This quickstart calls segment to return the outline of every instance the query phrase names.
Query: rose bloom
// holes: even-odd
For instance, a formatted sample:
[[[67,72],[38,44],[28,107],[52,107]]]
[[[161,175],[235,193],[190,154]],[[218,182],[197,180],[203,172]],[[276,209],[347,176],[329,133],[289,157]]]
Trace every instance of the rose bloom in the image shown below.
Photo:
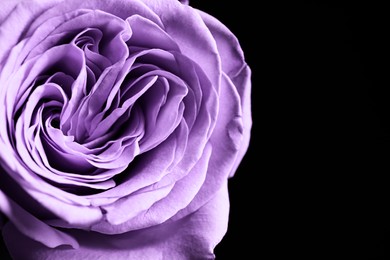
[[[237,39],[220,21],[205,13],[177,0],[0,0],[0,227],[5,244],[12,258],[21,259],[215,259],[214,249],[226,233],[229,213],[228,181],[234,174],[248,147],[251,127],[250,82],[251,73]]]

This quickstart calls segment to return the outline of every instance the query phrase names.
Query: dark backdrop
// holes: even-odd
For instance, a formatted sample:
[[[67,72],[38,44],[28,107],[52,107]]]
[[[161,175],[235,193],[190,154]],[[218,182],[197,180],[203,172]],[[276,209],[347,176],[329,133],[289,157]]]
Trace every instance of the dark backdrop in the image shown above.
[[[221,243],[216,247],[216,259],[287,259],[281,256],[315,259],[383,259],[389,256],[389,219],[385,213],[389,204],[388,177],[390,168],[390,105],[388,21],[385,6],[367,3],[335,1],[320,4],[316,1],[303,1],[295,3],[260,1],[192,0],[191,5],[211,14],[228,26],[238,38],[244,51],[247,62],[252,68],[252,106],[253,120],[252,139],[248,152],[236,174],[229,182],[231,209],[228,231]]]

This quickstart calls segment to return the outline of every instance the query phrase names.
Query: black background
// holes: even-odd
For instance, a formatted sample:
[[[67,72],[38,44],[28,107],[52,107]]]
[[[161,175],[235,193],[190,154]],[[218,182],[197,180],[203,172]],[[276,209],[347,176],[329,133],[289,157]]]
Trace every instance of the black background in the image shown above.
[[[215,250],[217,260],[232,259],[278,259],[282,256],[315,259],[387,259],[389,242],[388,191],[390,162],[389,77],[389,48],[386,6],[375,4],[339,1],[320,5],[317,1],[286,4],[282,2],[266,4],[261,1],[192,0],[191,5],[216,17],[232,30],[239,40],[252,71],[252,103],[253,123],[251,145],[236,174],[229,182],[231,209],[227,234]]]
[[[388,20],[385,5],[342,1],[322,3],[311,1],[287,4],[283,2],[265,3],[269,1],[228,1],[192,0],[191,5],[211,14],[224,23],[238,38],[244,51],[247,62],[252,69],[252,103],[253,123],[251,145],[236,175],[229,182],[231,206],[229,228],[226,235],[215,251],[217,259],[278,259],[282,256],[315,259],[389,259],[389,219],[386,210],[389,206],[388,180],[390,165],[390,105]]]

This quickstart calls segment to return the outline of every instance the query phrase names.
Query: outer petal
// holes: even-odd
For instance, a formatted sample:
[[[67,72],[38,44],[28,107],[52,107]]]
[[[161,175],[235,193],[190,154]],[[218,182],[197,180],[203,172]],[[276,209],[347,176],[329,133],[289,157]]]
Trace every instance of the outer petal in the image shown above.
[[[23,32],[23,28],[24,28],[33,21],[35,17],[52,6],[57,2],[61,1],[63,0],[50,0],[34,1],[33,5],[32,3],[27,3],[31,1],[15,0],[1,0],[0,17],[0,39],[2,39],[0,42],[0,63],[8,53],[8,51],[21,39],[19,39]]]
[[[234,35],[227,27],[215,18],[208,14],[204,12],[197,10],[206,25],[210,31],[216,42],[218,51],[220,53],[222,65],[222,70],[231,78],[241,71],[246,65],[244,55],[237,38]]]
[[[7,238],[6,243],[11,255],[15,259],[70,259],[118,259],[137,260],[142,259],[165,260],[169,260],[173,259],[178,260],[199,259],[206,260],[215,258],[213,251],[215,247],[221,240],[227,229],[229,205],[228,200],[227,184],[226,181],[222,187],[209,202],[197,211],[190,215],[177,221],[164,223],[158,226],[142,230],[129,232],[121,235],[112,236],[95,233],[90,233],[83,231],[69,231],[69,234],[76,238],[80,244],[80,248],[77,250],[61,247],[63,248],[50,249],[26,237],[12,226],[7,227],[3,233]],[[23,250],[20,250],[20,245],[23,245]]]
[[[121,212],[120,208],[124,206],[132,205],[135,203],[120,205],[119,203],[115,203],[108,207],[102,207],[107,210],[107,220],[109,224],[107,228],[107,222],[104,222],[100,225],[91,226],[93,230],[109,234],[112,233],[122,233],[125,231],[143,228],[160,224],[164,222],[180,210],[188,205],[202,186],[205,179],[206,171],[207,166],[211,152],[211,147],[207,146],[204,151],[203,155],[197,163],[186,176],[175,183],[173,187],[168,187],[170,192],[166,196],[145,209],[132,218],[128,218],[132,216],[130,211],[124,216],[128,219],[126,222],[120,221],[121,216]],[[134,205],[136,210],[140,207],[138,205]],[[157,194],[154,190],[152,194]],[[146,199],[144,203],[149,203]],[[161,188],[165,190],[165,186]],[[163,180],[159,182],[164,182],[164,178]],[[131,196],[129,202],[131,202]]]
[[[2,4],[2,8],[0,10],[0,25],[4,20],[9,14],[13,9],[21,0],[5,0],[0,4]]]
[[[17,225],[20,232],[27,235],[35,240],[40,242],[51,248],[56,247],[60,245],[69,245],[73,247],[73,248],[77,248],[78,246],[77,242],[71,237],[62,232],[52,228],[43,222],[39,220],[19,206],[9,198],[0,190],[0,211],[7,215],[13,222],[8,222],[5,226],[5,228],[13,223]],[[5,240],[7,240],[7,236],[5,236]]]
[[[229,176],[233,176],[240,163],[246,152],[249,146],[250,142],[252,124],[251,107],[251,72],[250,67],[246,66],[235,77],[231,79],[237,87],[237,91],[241,98],[242,116],[242,123],[243,121],[242,132],[243,136],[237,157],[233,167]]]
[[[182,53],[191,59],[197,62],[207,75],[214,87],[220,86],[220,59],[214,39],[209,30],[205,25],[200,16],[193,8],[186,5],[182,5],[178,1],[148,0],[142,0],[148,6],[160,17],[167,33],[176,41],[180,48]]]
[[[243,122],[240,98],[235,87],[229,78],[224,73],[222,80],[220,97],[220,111],[215,129],[210,139],[210,142],[212,146],[212,152],[208,166],[206,178],[201,188],[195,197],[188,206],[177,213],[174,217],[174,219],[178,219],[187,215],[203,206],[226,181],[234,168],[239,162],[238,157],[242,148],[243,142]]]
[[[246,65],[244,54],[241,48],[238,40],[229,29],[215,18],[206,13],[199,11],[199,13],[212,34],[217,44],[217,47],[221,57],[222,70],[231,81],[236,88],[241,100],[243,128],[242,130],[243,134],[241,146],[234,166],[232,169],[230,176],[233,175],[246,152],[248,148],[252,124],[251,109],[251,71],[247,64]]]

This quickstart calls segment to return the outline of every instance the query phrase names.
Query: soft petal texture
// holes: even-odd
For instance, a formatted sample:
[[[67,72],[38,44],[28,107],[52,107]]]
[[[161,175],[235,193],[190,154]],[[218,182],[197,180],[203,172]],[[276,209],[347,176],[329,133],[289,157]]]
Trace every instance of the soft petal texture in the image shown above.
[[[4,0],[3,2],[2,0],[2,5],[3,5],[1,9],[0,10],[0,25],[3,21],[9,14],[13,9],[21,0]]]
[[[19,206],[13,200],[9,198],[0,190],[0,209],[17,227],[20,232],[30,237],[36,241],[38,241],[51,248],[56,247],[62,245],[69,245],[74,248],[78,248],[78,244],[76,240],[70,236],[55,229],[47,225],[34,217]],[[14,225],[9,223],[6,225]],[[50,240],[46,239],[50,236]]]
[[[6,0],[1,2],[0,22],[0,39],[7,39],[7,41],[0,41],[0,63],[6,54],[7,56],[7,51],[11,49],[12,46],[16,44],[20,37],[23,32],[22,30],[15,30],[15,28],[23,28],[32,22],[36,16],[52,6],[62,0],[50,0],[36,1],[32,4],[27,1],[19,0]]]
[[[239,153],[234,166],[231,171],[230,176],[233,176],[238,166],[245,154],[248,148],[251,134],[252,121],[251,100],[251,70],[247,64],[246,65],[244,54],[241,48],[238,40],[228,28],[214,17],[202,11],[198,11],[206,25],[210,30],[216,42],[218,50],[221,54],[222,69],[226,75],[233,83],[240,97],[240,101],[242,112],[242,119],[243,121],[242,126],[243,138]]]
[[[235,172],[248,147],[251,127],[250,82],[251,73],[237,39],[226,27],[213,17],[189,6],[188,1],[168,0],[39,0],[7,1],[1,2],[0,19],[0,102],[5,105],[0,109],[0,205],[0,213],[3,236],[14,259],[39,259],[43,258],[64,259],[214,259],[213,250],[226,232],[228,213],[227,181]],[[26,247],[25,251],[17,250],[21,243]]]
[[[241,98],[242,115],[242,131],[243,135],[242,140],[236,160],[234,165],[230,173],[230,177],[234,176],[237,169],[248,149],[250,143],[252,124],[251,98],[251,69],[247,66],[235,76],[231,79],[233,83],[237,86],[241,86],[237,91]]]
[[[173,259],[177,260],[198,259],[215,259],[213,251],[215,247],[220,241],[225,233],[227,228],[229,207],[228,200],[227,183],[225,181],[220,190],[201,208],[197,211],[177,221],[169,221],[158,226],[114,236],[104,235],[96,233],[90,233],[83,231],[68,231],[69,234],[76,238],[80,245],[79,250],[74,250],[63,247],[56,248],[55,250],[45,247],[20,233],[14,226],[10,225],[3,231],[6,241],[7,246],[10,250],[11,255],[15,260],[24,259],[70,259],[74,260],[79,259],[121,259],[136,260],[143,259],[164,260]],[[20,244],[23,244],[23,250],[20,250]]]
[[[219,187],[224,184],[229,175],[236,163],[237,157],[240,153],[241,145],[243,139],[242,122],[242,110],[239,102],[240,98],[235,87],[226,75],[222,79],[220,98],[221,105],[225,109],[219,113],[216,126],[210,139],[210,143],[212,147],[212,153],[208,165],[206,178],[201,188],[189,205],[177,213],[174,219],[182,217],[202,207],[214,194],[218,189],[215,187]]]
[[[143,0],[153,11],[160,16],[166,31],[177,43],[180,47],[181,51],[188,57],[196,61],[207,75],[213,86],[218,87],[220,80],[220,71],[215,69],[216,68],[220,67],[220,57],[214,40],[210,32],[201,18],[197,13],[193,12],[192,8],[184,5],[180,5],[177,1],[165,1]],[[193,48],[193,42],[197,42],[197,44],[202,46],[202,48]]]
[[[211,146],[207,146],[204,153],[198,162],[185,177],[175,182],[174,186],[170,188],[169,192],[159,200],[155,200],[153,204],[141,211],[135,216],[133,216],[129,213],[123,216],[121,210],[116,210],[130,204],[121,205],[121,201],[115,203],[108,207],[102,207],[108,212],[107,217],[107,222],[100,223],[92,227],[92,230],[94,230],[105,233],[121,233],[125,231],[143,228],[163,223],[180,210],[186,207],[194,197],[202,186],[207,170],[207,165],[211,152]],[[130,199],[135,196],[133,195],[125,199]],[[152,194],[156,194],[156,189],[154,189]],[[140,201],[141,205],[143,206],[143,201]],[[138,209],[137,204],[134,210]]]

